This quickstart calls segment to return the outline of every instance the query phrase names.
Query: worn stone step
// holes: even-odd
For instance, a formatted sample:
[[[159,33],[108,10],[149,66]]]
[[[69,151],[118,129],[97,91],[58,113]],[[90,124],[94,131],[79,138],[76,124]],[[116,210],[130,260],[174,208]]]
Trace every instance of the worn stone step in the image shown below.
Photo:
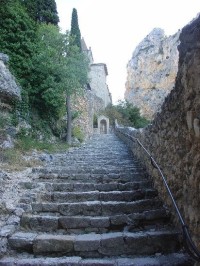
[[[84,159],[85,160],[80,160],[72,158],[71,159],[67,157],[66,158],[62,158],[56,159],[53,160],[50,165],[62,165],[66,164],[66,166],[69,165],[78,165],[85,166],[89,164],[89,165],[96,166],[119,166],[117,167],[121,166],[126,167],[124,166],[134,167],[138,167],[142,169],[143,169],[141,165],[133,161],[133,159],[128,159],[121,161],[119,161],[119,158],[115,159],[108,158],[108,159],[103,158],[103,159],[96,161],[93,160],[93,161],[88,160],[88,161]]]
[[[156,226],[157,228],[163,226],[170,217],[168,213],[165,208],[160,208],[160,209],[145,211],[141,213],[130,214],[126,215],[126,214],[106,216],[60,216],[51,214],[41,215],[24,214],[21,219],[21,226],[26,229],[43,232],[49,232],[59,230],[65,230],[69,233],[83,233],[84,231],[91,232],[101,232],[105,231],[128,230],[132,231],[138,229],[138,228],[143,229],[149,228],[150,225]],[[77,231],[70,229],[78,229]]]
[[[103,266],[193,266],[194,263],[189,256],[183,253],[174,253],[165,255],[160,254],[152,256],[145,256],[133,258],[129,257],[116,257],[101,259],[103,258],[85,259],[77,256],[73,257],[66,257],[52,258],[48,257],[42,258],[23,258],[16,257],[18,258],[11,257],[0,260],[0,266],[40,266],[44,265],[49,266]]]
[[[116,190],[121,191],[130,191],[140,189],[152,188],[152,183],[150,180],[140,181],[129,182],[123,183],[111,181],[110,183],[96,183],[80,182],[82,183],[74,182],[76,183],[60,182],[61,181],[56,179],[57,183],[54,179],[52,180],[50,180],[50,179],[42,181],[42,179],[37,179],[34,181],[26,181],[20,182],[20,186],[24,189],[29,191],[33,190],[37,191],[41,188],[42,191],[46,190],[47,191],[73,192],[78,191],[112,191]]]
[[[117,191],[101,192],[97,191],[77,192],[51,192],[41,193],[37,195],[37,201],[42,202],[73,202],[94,201],[123,201],[127,202],[139,200],[143,199],[147,199],[156,197],[158,194],[156,189],[137,189],[139,190],[131,191]]]
[[[149,188],[151,187],[151,183],[148,179],[148,181],[144,180],[146,181],[139,181],[123,183],[118,182],[104,183],[94,184],[96,183],[73,183],[75,184],[67,183],[69,184],[63,183],[56,183],[58,184],[52,183],[51,189],[52,187],[52,190],[57,191],[70,191],[70,188],[72,192],[73,191],[87,191],[91,190],[104,191],[111,191],[115,190],[122,191],[129,191],[137,189],[145,188]]]
[[[12,235],[8,240],[10,247],[16,249],[20,252],[25,251],[33,253],[36,255],[51,255],[55,254],[56,256],[61,255],[76,255],[89,258],[90,257],[116,256],[125,255],[152,255],[156,253],[162,253],[166,254],[170,252],[176,252],[180,247],[178,239],[179,235],[178,232],[170,230],[154,231],[150,230],[145,232],[130,233],[130,232],[98,234],[66,235],[45,234],[31,233],[18,232]]]
[[[110,201],[106,202],[98,201],[91,201],[76,203],[32,203],[32,208],[33,212],[37,213],[46,212],[54,212],[59,213],[62,215],[77,215],[102,216],[106,215],[127,214],[141,212],[151,209],[156,209],[162,206],[162,201],[155,199],[145,199],[143,200],[139,200],[135,202],[126,202]]]
[[[142,181],[147,180],[147,175],[143,173],[127,174],[123,173],[117,174],[109,173],[111,174],[88,174],[90,173],[82,174],[72,174],[62,173],[58,174],[54,173],[48,173],[44,174],[42,173],[40,174],[39,175],[40,181],[45,181],[43,180],[51,179],[55,181],[55,182],[59,182],[59,180],[63,180],[66,182],[78,182],[105,183],[116,182],[123,183],[137,181]]]
[[[58,167],[46,168],[39,168],[38,171],[40,173],[47,174],[51,173],[60,175],[64,174],[71,175],[90,174],[103,175],[107,174],[118,175],[123,174],[129,176],[140,174],[142,175],[144,172],[142,171],[140,171],[136,168],[127,169],[129,168],[123,168],[119,167],[118,169],[115,167],[113,167],[113,169],[108,167],[108,168],[99,167],[99,168],[90,167],[86,168],[79,167],[74,168],[70,167],[60,167],[56,166]]]
[[[147,188],[151,188],[152,183],[148,180],[144,180],[146,181],[139,181],[122,183],[118,182],[102,183],[97,184],[95,183],[46,183],[46,189],[52,191],[88,191],[92,190],[103,191],[112,191],[116,190],[121,191],[129,191],[143,188],[143,189]]]

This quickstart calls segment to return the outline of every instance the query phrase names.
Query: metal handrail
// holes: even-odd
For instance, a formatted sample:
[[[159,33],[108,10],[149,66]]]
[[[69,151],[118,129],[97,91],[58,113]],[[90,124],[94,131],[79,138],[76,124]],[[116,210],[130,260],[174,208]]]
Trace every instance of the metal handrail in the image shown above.
[[[122,134],[126,136],[132,140],[137,142],[150,158],[152,164],[154,168],[156,168],[160,174],[163,180],[164,184],[171,199],[176,212],[178,216],[179,220],[181,224],[183,237],[183,242],[186,250],[191,257],[196,261],[200,262],[200,252],[195,245],[191,237],[189,232],[188,227],[185,222],[182,216],[174,198],[170,189],[168,185],[165,177],[160,168],[155,160],[148,151],[143,145],[138,138],[134,137],[129,134],[119,131]],[[118,128],[118,126],[115,127]]]

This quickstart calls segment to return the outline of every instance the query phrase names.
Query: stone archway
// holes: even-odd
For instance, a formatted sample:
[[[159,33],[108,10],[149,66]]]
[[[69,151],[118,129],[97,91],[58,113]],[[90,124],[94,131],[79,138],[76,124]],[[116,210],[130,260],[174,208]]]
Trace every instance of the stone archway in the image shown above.
[[[100,122],[100,134],[107,134],[107,124],[105,119],[102,119]]]
[[[104,116],[100,116],[99,118],[98,116],[98,133],[101,134],[108,134],[109,132],[109,120],[108,118]]]

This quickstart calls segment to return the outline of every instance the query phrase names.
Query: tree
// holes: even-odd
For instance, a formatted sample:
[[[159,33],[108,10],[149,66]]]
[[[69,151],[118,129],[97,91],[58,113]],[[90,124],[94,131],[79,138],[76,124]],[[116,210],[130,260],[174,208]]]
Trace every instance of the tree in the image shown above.
[[[43,118],[51,120],[52,119],[58,119],[65,114],[65,103],[63,79],[64,71],[66,67],[64,61],[65,45],[65,37],[59,31],[58,27],[51,24],[47,24],[43,23],[38,27],[37,34],[37,54],[34,55],[33,62],[32,85],[32,89],[30,93],[30,99],[31,105],[35,107]]]
[[[33,20],[39,23],[44,23],[48,24],[50,23],[54,25],[58,25],[59,19],[57,11],[57,8],[55,0],[27,0],[23,2],[27,10]]]
[[[87,58],[86,57],[79,49],[76,45],[72,46],[70,41],[70,44],[68,48],[68,56],[66,57],[68,69],[67,67],[66,72],[66,90],[67,118],[67,144],[71,144],[72,122],[71,101],[71,96],[79,93],[83,90],[84,86],[88,81],[89,63]]]
[[[78,20],[77,10],[74,8],[73,7],[71,22],[71,33],[70,33],[73,40],[74,38],[73,45],[77,45],[77,47],[81,50],[79,51],[83,50],[81,48],[81,35],[79,27]]]
[[[77,46],[72,44],[72,42],[68,32],[64,34],[60,33],[58,27],[50,24],[41,24],[38,30],[38,52],[33,61],[34,68],[33,75],[33,83],[34,85],[30,95],[30,99],[33,106],[37,107],[41,115],[46,118],[58,120],[66,113],[66,104],[65,100],[67,95],[67,113],[68,117],[67,124],[69,127],[68,135],[71,133],[71,104],[70,106],[71,95],[79,93],[87,81],[88,67],[88,62],[84,54],[80,52]],[[69,136],[68,144],[71,140],[71,136]]]
[[[71,145],[72,122],[71,101],[71,95],[77,93],[75,92],[80,91],[87,82],[88,81],[89,63],[82,51],[81,46],[81,35],[79,27],[78,20],[77,10],[73,7],[71,22],[70,40],[68,48],[68,56],[70,68],[68,73],[70,82],[66,88],[67,98],[66,96],[67,110],[67,143]],[[73,74],[76,73],[76,75]]]
[[[19,0],[5,1],[4,4],[0,5],[0,34],[1,38],[0,47],[0,51],[8,54],[10,58],[9,63],[10,68],[12,72],[16,77],[23,88],[27,88],[30,86],[30,82],[32,63],[32,58],[35,51],[35,26],[32,20],[28,15],[25,9],[21,4]]]

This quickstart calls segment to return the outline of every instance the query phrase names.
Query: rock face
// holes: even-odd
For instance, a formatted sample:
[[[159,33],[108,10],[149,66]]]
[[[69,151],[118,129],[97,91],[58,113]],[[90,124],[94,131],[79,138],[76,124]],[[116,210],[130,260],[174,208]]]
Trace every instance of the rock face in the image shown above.
[[[1,100],[2,100],[9,103],[13,99],[20,99],[20,89],[18,85],[16,83],[15,79],[6,66],[7,63],[9,59],[8,60],[8,56],[2,53],[0,53],[0,96]]]
[[[155,118],[153,124],[142,130],[136,130],[129,132],[135,137],[139,138],[146,148],[156,160],[166,177],[179,206],[192,234],[193,238],[200,249],[200,214],[199,210],[200,202],[200,195],[199,191],[200,185],[200,154],[199,150],[200,144],[200,81],[199,77],[200,73],[200,16],[183,28],[180,36],[179,55],[179,67],[175,87],[167,97],[162,107],[161,111]],[[155,184],[165,199],[166,203],[171,204],[162,181],[156,170],[152,166],[148,157],[145,157],[138,146],[133,144],[132,149],[138,158],[142,158],[144,163],[147,167],[149,172],[154,178]]]
[[[172,36],[166,37],[163,30],[155,27],[136,48],[127,66],[127,78],[125,95],[125,99],[141,109],[141,114],[147,118],[152,119],[155,113],[159,111],[162,104],[166,96],[167,96],[174,86],[178,68],[178,53],[177,46],[179,43],[179,38],[180,32],[178,32]]]

